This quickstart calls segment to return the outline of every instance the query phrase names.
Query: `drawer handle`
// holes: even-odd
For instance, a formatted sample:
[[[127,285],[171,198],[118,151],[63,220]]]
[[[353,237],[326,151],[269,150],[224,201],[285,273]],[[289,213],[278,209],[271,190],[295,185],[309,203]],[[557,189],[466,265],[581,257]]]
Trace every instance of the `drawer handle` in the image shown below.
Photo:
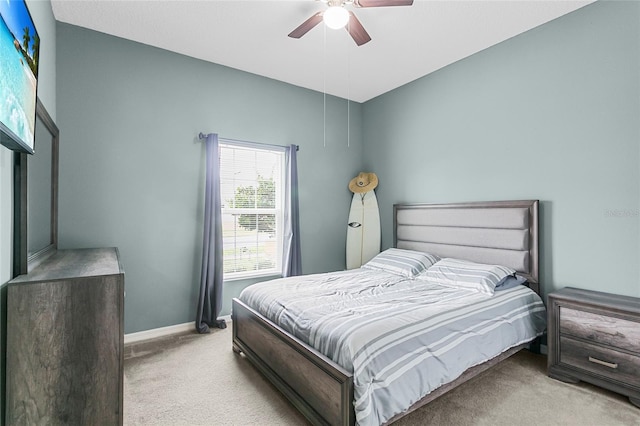
[[[612,363],[600,360],[596,358],[589,356],[588,359],[591,362],[605,366],[611,368],[615,369],[618,368],[618,364],[616,363]]]

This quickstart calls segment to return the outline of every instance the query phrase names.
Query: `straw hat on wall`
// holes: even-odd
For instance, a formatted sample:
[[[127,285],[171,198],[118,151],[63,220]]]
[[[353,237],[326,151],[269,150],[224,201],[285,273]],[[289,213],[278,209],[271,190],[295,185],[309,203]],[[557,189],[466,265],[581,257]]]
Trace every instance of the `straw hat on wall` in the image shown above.
[[[364,193],[372,190],[376,188],[378,184],[378,179],[375,173],[360,172],[357,176],[350,181],[348,186],[351,192],[356,193]]]

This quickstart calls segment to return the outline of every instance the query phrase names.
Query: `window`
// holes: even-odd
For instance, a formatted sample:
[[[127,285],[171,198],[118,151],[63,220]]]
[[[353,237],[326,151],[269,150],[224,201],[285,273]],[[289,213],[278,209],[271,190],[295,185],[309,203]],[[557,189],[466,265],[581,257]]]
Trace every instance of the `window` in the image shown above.
[[[285,152],[276,148],[262,148],[257,144],[246,145],[220,141],[220,175],[222,216],[224,280],[277,274],[281,274],[283,230],[284,192],[284,174]]]

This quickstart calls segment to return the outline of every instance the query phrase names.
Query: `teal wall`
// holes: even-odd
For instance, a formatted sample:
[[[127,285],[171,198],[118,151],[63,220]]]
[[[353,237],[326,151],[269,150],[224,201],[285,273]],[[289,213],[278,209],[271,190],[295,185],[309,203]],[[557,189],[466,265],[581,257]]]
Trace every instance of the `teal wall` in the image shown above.
[[[345,219],[351,198],[345,184],[360,170],[375,171],[380,179],[378,191],[383,227],[383,247],[392,246],[392,204],[399,202],[444,202],[535,198],[541,200],[541,277],[545,293],[567,285],[640,296],[640,146],[640,31],[640,5],[636,2],[600,1],[463,60],[370,101],[351,106],[351,147],[346,146],[346,101],[328,96],[327,147],[323,146],[322,94],[73,26],[58,23],[58,124],[62,131],[60,167],[60,247],[119,246],[126,272],[126,333],[193,321],[198,288],[202,215],[203,147],[196,134],[217,131],[222,137],[283,145],[299,143],[303,269],[306,274],[344,268]],[[229,299],[252,281],[226,282],[223,314],[229,313]]]
[[[125,333],[194,321],[199,283],[203,205],[204,147],[197,137],[199,132],[218,132],[220,137],[281,145],[298,144],[302,258],[304,274],[344,268],[345,224],[351,196],[346,185],[361,166],[362,136],[361,104],[352,104],[350,110],[351,146],[347,146],[347,103],[343,100],[327,96],[327,135],[325,148],[323,137],[323,97],[320,93],[81,28],[58,23],[58,124],[61,130],[59,213],[59,244],[61,248],[119,246],[125,273]],[[225,314],[229,313],[229,298],[249,282],[232,282],[225,285]]]
[[[380,204],[384,247],[392,246],[392,204],[400,202],[446,202],[512,199],[541,199],[541,281],[545,293],[567,285],[640,297],[640,175],[640,2],[600,1],[472,56],[368,102],[363,106],[364,168],[376,171],[381,181],[377,193]]]
[[[0,424],[4,424],[5,394],[6,337],[6,289],[5,285],[13,276],[12,266],[13,222],[13,169],[14,153],[6,148],[0,145]],[[27,0],[26,2],[41,40],[38,86],[38,96],[51,116],[55,121],[56,115],[56,25],[49,0],[43,1]]]

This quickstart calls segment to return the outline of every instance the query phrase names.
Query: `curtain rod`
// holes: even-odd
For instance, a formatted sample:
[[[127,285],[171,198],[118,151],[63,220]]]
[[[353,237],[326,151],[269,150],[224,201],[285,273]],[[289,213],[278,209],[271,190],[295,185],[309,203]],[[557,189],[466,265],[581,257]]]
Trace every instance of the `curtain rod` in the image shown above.
[[[269,144],[261,143],[251,142],[236,140],[232,139],[220,138],[220,140],[232,142],[246,143],[248,144],[261,145],[269,147],[269,146],[282,149],[282,148],[286,148],[286,146],[277,145],[273,144]],[[199,132],[199,139],[206,139],[207,135],[201,132],[200,134]],[[295,145],[297,151],[301,150],[300,149],[299,145]]]

